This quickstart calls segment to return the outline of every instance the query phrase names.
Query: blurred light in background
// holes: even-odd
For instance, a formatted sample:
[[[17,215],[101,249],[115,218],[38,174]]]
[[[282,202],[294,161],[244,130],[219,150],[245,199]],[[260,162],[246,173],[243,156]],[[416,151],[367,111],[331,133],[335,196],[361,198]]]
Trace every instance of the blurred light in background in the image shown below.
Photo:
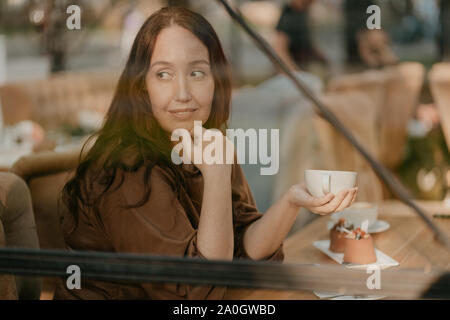
[[[45,15],[44,9],[42,8],[37,8],[31,11],[30,10],[29,18],[31,23],[37,25],[42,23]]]

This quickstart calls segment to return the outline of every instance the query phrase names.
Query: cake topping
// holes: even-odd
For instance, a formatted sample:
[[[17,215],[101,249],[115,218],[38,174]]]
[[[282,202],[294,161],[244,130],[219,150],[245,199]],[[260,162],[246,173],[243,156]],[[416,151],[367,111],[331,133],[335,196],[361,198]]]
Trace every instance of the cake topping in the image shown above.
[[[344,218],[342,218],[333,226],[332,230],[334,230],[343,233],[351,234],[351,229],[352,231],[354,227],[353,225],[348,223]]]
[[[346,235],[346,238],[359,240],[361,239],[365,239],[369,238],[370,235],[366,232],[360,228],[354,229],[351,233]]]

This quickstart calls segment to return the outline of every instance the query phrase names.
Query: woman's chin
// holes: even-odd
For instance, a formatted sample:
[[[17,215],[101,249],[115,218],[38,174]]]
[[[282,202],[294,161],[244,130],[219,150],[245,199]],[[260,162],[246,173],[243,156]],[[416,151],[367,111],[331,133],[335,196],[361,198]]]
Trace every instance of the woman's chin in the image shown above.
[[[184,129],[188,131],[189,132],[194,129],[194,124],[194,120],[190,120],[186,121],[177,121],[176,123],[172,123],[168,131],[171,133],[176,130],[179,129]],[[205,122],[199,119],[195,121],[201,121],[202,125]]]
[[[193,129],[194,129],[195,125],[198,127],[204,126],[202,125],[207,121],[204,121],[200,119],[192,119],[190,120],[184,121],[179,123],[179,127],[181,127],[189,131]]]

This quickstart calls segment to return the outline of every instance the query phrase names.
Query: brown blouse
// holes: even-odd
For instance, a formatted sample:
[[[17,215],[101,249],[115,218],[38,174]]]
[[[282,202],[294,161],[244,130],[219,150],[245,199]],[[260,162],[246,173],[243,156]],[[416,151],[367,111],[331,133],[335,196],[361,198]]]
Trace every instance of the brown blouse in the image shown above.
[[[182,189],[179,199],[171,187],[172,176],[158,165],[153,168],[149,180],[151,191],[149,199],[145,204],[137,208],[122,208],[127,204],[135,204],[143,198],[145,168],[142,167],[135,172],[121,172],[123,183],[118,189],[105,195],[99,206],[100,217],[96,217],[92,210],[79,213],[79,223],[75,226],[71,215],[64,214],[63,229],[66,243],[69,249],[134,253],[142,253],[156,255],[168,255],[192,257],[206,259],[198,250],[196,242],[203,192],[203,179],[200,171],[193,165],[182,164],[181,168],[186,179],[187,190]],[[80,289],[67,289],[64,281],[60,281],[55,292],[54,299],[221,299],[225,295],[226,287],[198,285],[149,283],[131,284],[82,280]],[[243,236],[247,227],[263,215],[257,211],[255,202],[240,164],[233,164],[232,175],[232,202],[234,233],[234,258],[249,259],[243,244]],[[282,261],[284,257],[283,244],[267,260]]]

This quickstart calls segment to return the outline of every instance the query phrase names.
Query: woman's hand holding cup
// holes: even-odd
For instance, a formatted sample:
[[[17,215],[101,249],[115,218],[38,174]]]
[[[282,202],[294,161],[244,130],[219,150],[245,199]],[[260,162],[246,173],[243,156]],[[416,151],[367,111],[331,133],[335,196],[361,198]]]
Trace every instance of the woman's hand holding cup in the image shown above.
[[[324,215],[340,211],[350,206],[355,200],[357,193],[356,180],[357,176],[357,172],[341,171],[315,170],[305,170],[305,185],[295,185],[290,188],[289,193],[289,201],[295,205],[301,206],[316,214]]]
[[[315,197],[309,193],[304,185],[294,185],[289,189],[288,196],[289,202],[294,205],[305,208],[316,214],[325,215],[340,211],[350,206],[355,200],[357,193],[357,187],[339,191],[335,196],[332,192],[320,197]]]

